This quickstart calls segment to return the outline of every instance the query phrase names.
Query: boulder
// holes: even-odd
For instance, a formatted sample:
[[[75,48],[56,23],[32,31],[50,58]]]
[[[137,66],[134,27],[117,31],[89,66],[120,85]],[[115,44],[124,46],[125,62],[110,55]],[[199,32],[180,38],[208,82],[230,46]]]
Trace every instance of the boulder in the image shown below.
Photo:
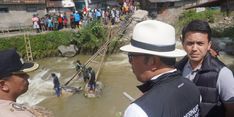
[[[148,17],[148,11],[144,10],[137,10],[137,12],[136,10],[132,16],[133,20],[139,22],[146,20]]]
[[[78,49],[76,45],[72,44],[68,46],[60,45],[58,48],[59,52],[63,55],[61,56],[70,57],[74,57],[77,53]]]

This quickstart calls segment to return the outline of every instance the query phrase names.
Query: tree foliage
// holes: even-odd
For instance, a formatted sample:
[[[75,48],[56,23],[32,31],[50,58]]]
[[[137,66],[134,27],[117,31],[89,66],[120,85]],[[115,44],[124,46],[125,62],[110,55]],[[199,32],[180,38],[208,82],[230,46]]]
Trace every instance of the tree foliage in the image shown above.
[[[177,29],[177,34],[181,34],[180,33],[183,27],[193,20],[199,19],[202,20],[208,21],[210,23],[214,23],[215,19],[215,17],[217,14],[221,14],[222,13],[218,10],[210,9],[206,9],[206,10],[201,12],[197,12],[194,10],[188,10],[183,13],[182,14],[179,18],[179,19],[176,23],[175,25]]]
[[[106,41],[107,32],[102,23],[98,21],[93,21],[83,28],[77,33],[75,34],[75,38],[73,38],[77,41],[77,45],[81,50],[81,52],[86,53],[92,53],[96,52],[99,47]]]

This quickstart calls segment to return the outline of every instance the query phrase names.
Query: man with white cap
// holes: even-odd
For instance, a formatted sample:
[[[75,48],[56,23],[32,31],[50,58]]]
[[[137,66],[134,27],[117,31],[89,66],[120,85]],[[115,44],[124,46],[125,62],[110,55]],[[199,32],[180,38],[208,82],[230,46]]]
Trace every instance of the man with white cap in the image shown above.
[[[27,73],[36,69],[40,66],[39,65],[35,63],[25,63],[21,62],[20,57],[17,53],[15,49],[8,49],[6,50],[1,50],[0,53],[0,117],[35,117],[30,111],[26,109],[23,105],[16,103],[16,100],[19,96],[27,91],[29,83],[28,82],[29,75]]]
[[[149,20],[138,23],[133,30],[133,36],[130,44],[122,47],[120,49],[128,53],[129,61],[132,66],[133,73],[134,73],[138,81],[142,82],[143,84],[137,87],[144,93],[141,97],[137,99],[125,110],[124,117],[199,117],[199,110],[200,94],[198,88],[190,81],[181,76],[181,75],[176,69],[172,67],[174,65],[176,57],[182,57],[186,55],[186,54],[183,50],[175,49],[175,29],[170,25],[159,21],[153,20]]]

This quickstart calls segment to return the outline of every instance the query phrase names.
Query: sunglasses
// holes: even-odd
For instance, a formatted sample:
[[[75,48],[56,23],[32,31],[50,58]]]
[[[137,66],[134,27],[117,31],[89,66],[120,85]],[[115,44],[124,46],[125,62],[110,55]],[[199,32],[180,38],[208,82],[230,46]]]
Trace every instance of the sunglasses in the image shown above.
[[[129,64],[130,63],[131,63],[134,57],[141,56],[145,56],[145,54],[135,53],[128,53]]]

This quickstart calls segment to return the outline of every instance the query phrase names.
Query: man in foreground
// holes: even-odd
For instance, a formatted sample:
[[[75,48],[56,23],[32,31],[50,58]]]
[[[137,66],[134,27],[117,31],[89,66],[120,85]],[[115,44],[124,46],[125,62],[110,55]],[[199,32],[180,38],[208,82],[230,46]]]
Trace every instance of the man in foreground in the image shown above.
[[[211,30],[209,25],[207,22],[200,20],[195,20],[191,22],[186,26],[185,26],[182,32],[182,42],[184,50],[187,52],[187,56],[178,63],[177,68],[181,70],[183,74],[183,76],[189,79],[195,83],[199,87],[202,98],[201,109],[201,117],[234,117],[234,79],[231,70],[226,67],[222,62],[210,55],[209,51],[211,47]]]
[[[29,75],[27,73],[29,72],[37,69],[39,65],[35,63],[22,63],[20,59],[20,57],[17,53],[15,49],[9,49],[7,50],[1,50],[0,53],[0,117],[32,117],[36,116],[34,115],[20,104],[16,103],[16,100],[19,96],[27,91],[29,83],[28,82]]]
[[[138,81],[144,83],[138,87],[144,94],[130,105],[128,107],[125,112],[124,117],[188,117],[199,117],[199,110],[200,94],[198,89],[193,83],[181,76],[179,72],[175,68],[171,67],[174,65],[176,57],[182,57],[187,54],[183,51],[175,48],[175,29],[170,25],[159,21],[153,20],[148,20],[139,23],[135,26],[132,39],[131,44],[121,47],[120,49],[128,53],[129,61],[132,66],[133,73],[134,73]]]

